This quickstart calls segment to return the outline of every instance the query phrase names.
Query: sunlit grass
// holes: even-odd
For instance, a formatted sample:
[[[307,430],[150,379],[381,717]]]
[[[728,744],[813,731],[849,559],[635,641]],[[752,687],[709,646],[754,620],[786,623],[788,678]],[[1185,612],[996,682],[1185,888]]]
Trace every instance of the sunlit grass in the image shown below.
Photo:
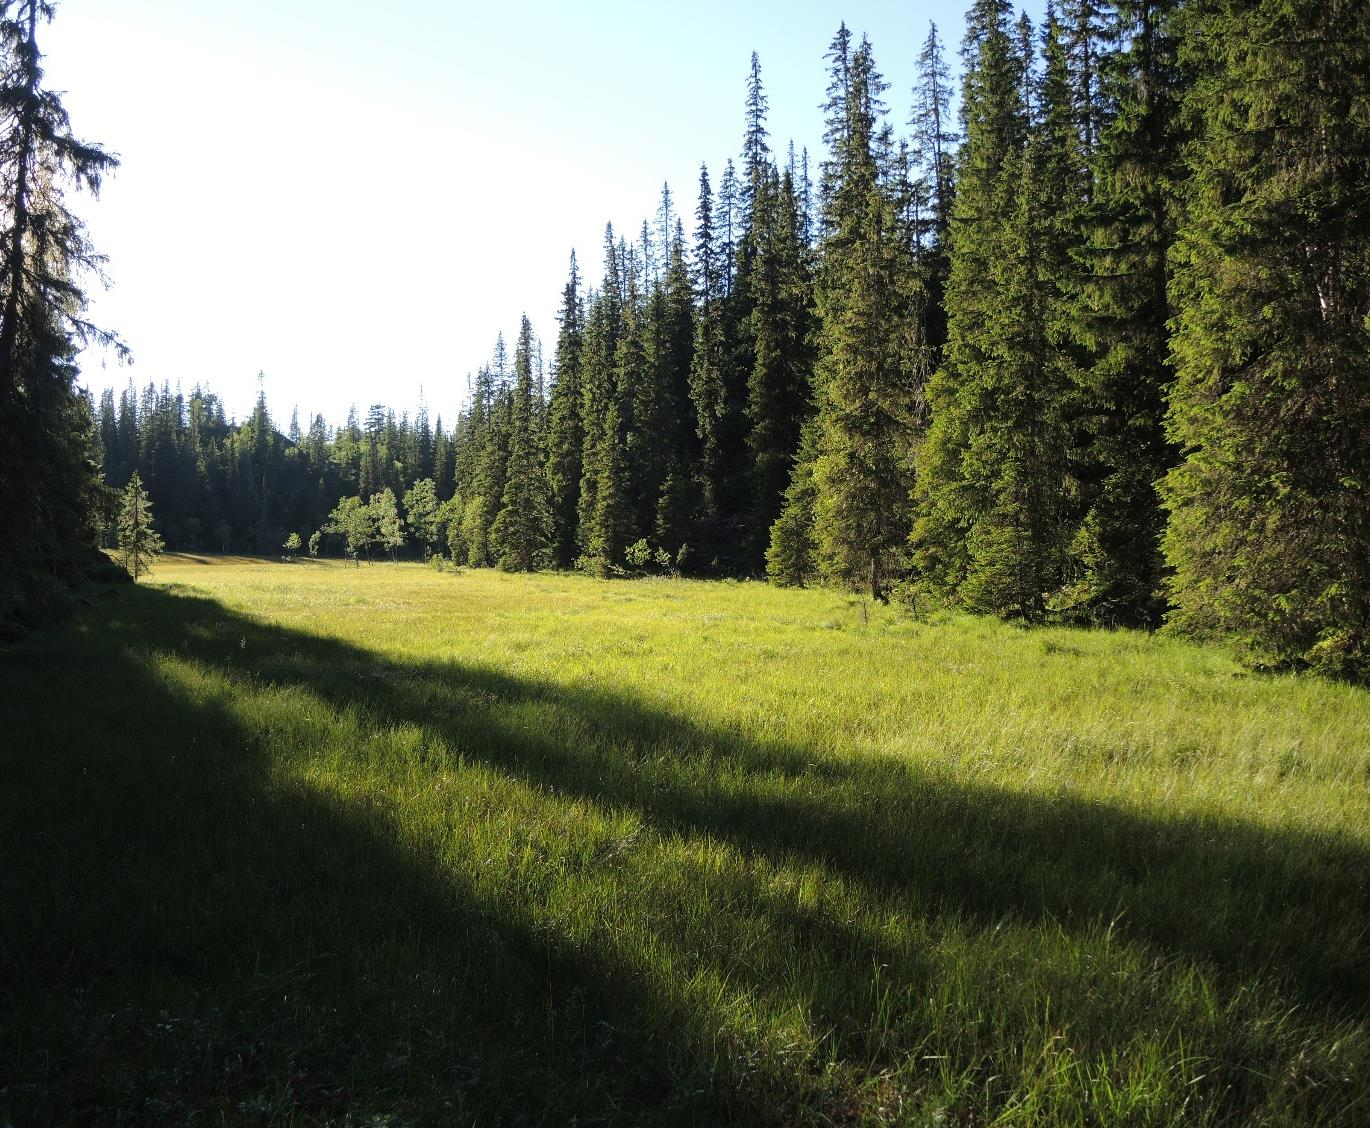
[[[7,902],[0,938],[9,994],[0,1023],[0,1114],[185,1122],[195,1113],[266,1122],[518,1122],[1154,1124],[1363,1123],[1370,1102],[1370,694],[1316,679],[1251,677],[1221,652],[1130,632],[1029,631],[985,619],[912,617],[836,593],[667,580],[608,583],[568,576],[167,557],[148,587],[100,598],[78,624],[4,653],[3,769],[13,815],[0,831]]]

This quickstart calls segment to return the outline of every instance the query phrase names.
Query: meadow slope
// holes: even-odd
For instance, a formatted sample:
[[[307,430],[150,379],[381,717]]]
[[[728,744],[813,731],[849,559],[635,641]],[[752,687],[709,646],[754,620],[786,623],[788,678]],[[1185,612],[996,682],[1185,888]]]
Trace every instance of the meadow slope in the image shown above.
[[[0,895],[0,1123],[546,1124],[1365,1124],[1370,1107],[1370,693],[1310,678],[1250,676],[1221,652],[1136,633],[1030,629],[974,618],[919,620],[833,592],[663,580],[605,583],[581,577],[169,556],[147,584],[98,594],[75,623],[0,652]]]

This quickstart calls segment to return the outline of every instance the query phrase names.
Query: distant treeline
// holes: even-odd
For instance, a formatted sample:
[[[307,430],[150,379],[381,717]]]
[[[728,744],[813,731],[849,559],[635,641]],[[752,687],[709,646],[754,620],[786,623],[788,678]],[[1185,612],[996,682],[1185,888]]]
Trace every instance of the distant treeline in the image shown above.
[[[752,56],[741,158],[713,182],[702,168],[689,238],[669,190],[631,241],[607,231],[600,280],[587,287],[573,256],[547,381],[526,318],[510,357],[502,340],[453,428],[377,408],[332,432],[318,419],[279,435],[263,401],[244,425],[231,428],[213,396],[152,392],[103,402],[97,414],[107,476],[116,485],[136,465],[149,485],[169,544],[272,550],[292,531],[308,539],[344,497],[403,496],[415,481],[432,480],[455,553],[474,565],[585,567],[603,574],[649,562],[697,574],[766,574],[782,584],[821,578],[885,598],[896,588],[975,611],[1025,619],[1177,628],[1236,639],[1254,660],[1365,674],[1370,662],[1370,15],[1365,4],[1249,0],[1066,0],[1037,28],[1001,0],[977,0],[966,18],[959,120],[950,119],[950,77],[935,27],[921,49],[907,135],[895,135],[871,46],[840,27],[827,55],[826,154],[811,180],[808,154],[772,154],[759,61]]]
[[[440,418],[431,423],[423,408],[412,418],[375,405],[361,421],[353,411],[344,426],[332,429],[316,414],[303,430],[294,417],[284,434],[273,420],[264,394],[260,394],[253,412],[243,423],[230,422],[218,395],[198,388],[189,394],[150,385],[138,391],[130,386],[117,397],[106,389],[96,409],[95,438],[107,485],[122,487],[136,470],[148,489],[160,531],[171,550],[277,553],[293,531],[305,541],[326,522],[342,495],[361,495],[367,499],[389,487],[398,498],[417,478],[444,482],[443,500],[453,495],[453,444]],[[328,547],[341,553],[341,541]]]

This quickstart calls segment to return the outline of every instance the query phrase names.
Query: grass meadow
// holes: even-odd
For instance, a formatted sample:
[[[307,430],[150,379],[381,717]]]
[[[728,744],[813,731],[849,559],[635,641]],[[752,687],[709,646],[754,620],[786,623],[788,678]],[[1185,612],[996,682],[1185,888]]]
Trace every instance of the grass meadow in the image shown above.
[[[834,592],[667,580],[608,583],[574,577],[173,555],[142,585],[95,592],[74,622],[0,652],[0,1124],[460,1124],[1361,1125],[1370,1117],[1370,693],[1344,684],[1248,674],[1221,651],[1138,633],[1032,629],[967,617],[916,618]]]

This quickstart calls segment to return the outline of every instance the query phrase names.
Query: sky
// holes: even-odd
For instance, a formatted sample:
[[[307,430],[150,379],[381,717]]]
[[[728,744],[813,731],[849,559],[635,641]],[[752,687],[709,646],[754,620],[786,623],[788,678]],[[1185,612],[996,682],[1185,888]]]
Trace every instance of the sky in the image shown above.
[[[551,357],[570,252],[576,248],[584,275],[598,280],[605,221],[632,237],[655,211],[667,181],[692,230],[700,161],[707,161],[715,186],[725,160],[740,150],[750,52],[759,52],[773,148],[782,154],[789,139],[820,159],[826,52],[840,20],[871,39],[895,125],[909,118],[916,55],[934,19],[955,65],[967,0],[922,3],[697,2],[688,6],[623,2],[589,4],[396,0],[384,5],[343,0],[63,0],[40,41],[49,88],[62,92],[76,133],[119,154],[122,166],[96,199],[75,201],[108,265],[109,289],[92,285],[91,319],[120,333],[134,354],[131,369],[95,352],[82,356],[83,383],[93,390],[149,382],[209,386],[240,419],[252,409],[260,374],[277,423],[322,412],[332,425],[374,402],[453,418],[466,392],[468,374],[488,359],[500,331],[511,341],[525,311]]]

